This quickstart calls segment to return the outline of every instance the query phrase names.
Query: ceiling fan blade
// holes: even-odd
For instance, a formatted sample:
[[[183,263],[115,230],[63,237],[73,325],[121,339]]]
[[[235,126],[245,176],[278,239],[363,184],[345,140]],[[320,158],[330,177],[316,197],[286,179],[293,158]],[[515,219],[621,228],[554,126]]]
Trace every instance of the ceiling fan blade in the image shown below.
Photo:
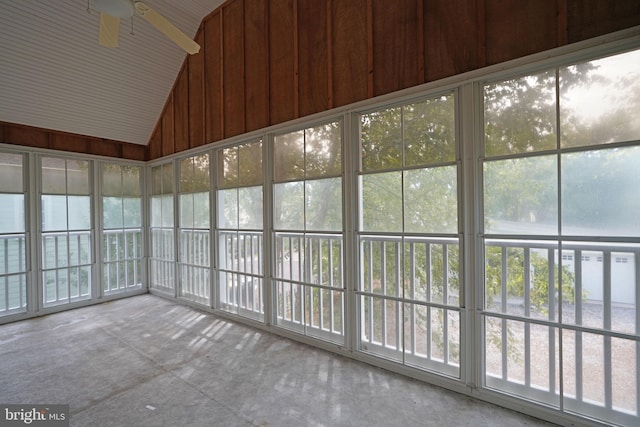
[[[99,45],[106,47],[114,48],[118,46],[119,24],[119,18],[103,12],[100,15],[99,40]]]
[[[199,44],[198,44],[187,36],[164,17],[141,1],[136,1],[135,6],[137,13],[176,44],[190,54],[194,54],[199,52],[200,48]]]

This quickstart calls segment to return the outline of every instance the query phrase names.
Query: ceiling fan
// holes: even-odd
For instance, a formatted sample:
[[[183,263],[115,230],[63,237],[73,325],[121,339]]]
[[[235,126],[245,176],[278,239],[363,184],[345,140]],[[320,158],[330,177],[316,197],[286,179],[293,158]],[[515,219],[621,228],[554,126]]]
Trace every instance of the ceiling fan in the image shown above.
[[[199,52],[200,46],[186,35],[169,21],[157,12],[141,1],[131,0],[93,0],[94,7],[101,12],[100,16],[99,45],[107,47],[118,47],[119,23],[120,18],[130,18],[135,14],[139,15],[185,51],[190,54],[194,54]]]

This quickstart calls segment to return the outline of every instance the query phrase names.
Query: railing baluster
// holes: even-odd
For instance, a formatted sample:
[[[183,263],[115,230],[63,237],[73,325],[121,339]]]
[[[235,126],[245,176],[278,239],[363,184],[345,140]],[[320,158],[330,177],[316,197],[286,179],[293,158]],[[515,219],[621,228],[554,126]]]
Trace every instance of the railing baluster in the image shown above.
[[[603,300],[603,327],[606,331],[611,330],[611,308],[612,300],[611,289],[612,285],[611,266],[613,254],[610,250],[605,251],[603,259],[604,263]],[[605,334],[604,339],[604,353],[603,357],[604,369],[604,403],[606,408],[612,409],[612,360],[611,337]]]
[[[530,258],[530,248],[526,247],[524,249],[523,275],[524,283],[524,317],[530,317],[531,312],[530,308],[531,301],[530,297],[531,281],[531,276],[530,271],[531,267]],[[524,363],[525,377],[525,385],[530,387],[531,383],[531,324],[525,321],[524,328],[524,343],[525,359]]]

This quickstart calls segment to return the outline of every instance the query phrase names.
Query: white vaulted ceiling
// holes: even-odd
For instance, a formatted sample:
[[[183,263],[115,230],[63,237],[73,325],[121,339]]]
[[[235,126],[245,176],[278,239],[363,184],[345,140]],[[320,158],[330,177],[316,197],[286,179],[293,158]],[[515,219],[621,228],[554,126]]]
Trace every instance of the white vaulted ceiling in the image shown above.
[[[139,16],[133,18],[134,35],[130,35],[130,20],[121,20],[118,48],[108,49],[98,45],[99,12],[92,8],[91,13],[87,13],[87,0],[0,0],[0,121],[26,125],[138,144],[147,143],[187,54]],[[194,37],[202,19],[222,4],[224,0],[144,0],[148,5],[164,16],[190,37]]]

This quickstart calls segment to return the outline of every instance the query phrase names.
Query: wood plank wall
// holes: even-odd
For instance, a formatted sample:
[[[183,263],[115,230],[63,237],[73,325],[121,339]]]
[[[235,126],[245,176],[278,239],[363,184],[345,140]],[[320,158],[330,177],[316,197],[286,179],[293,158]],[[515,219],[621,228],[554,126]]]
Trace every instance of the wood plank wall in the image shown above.
[[[343,105],[604,34],[640,24],[640,2],[635,0],[275,0],[229,0],[203,20],[196,39],[202,46],[201,53],[187,58],[148,145],[148,158],[152,159]]]
[[[640,1],[636,0],[229,0],[203,20],[196,36],[202,52],[186,59],[147,146],[0,122],[0,142],[136,160],[150,160],[300,117],[457,74],[634,26],[640,25]]]
[[[56,131],[10,123],[0,122],[0,143],[12,144],[16,145],[59,150],[80,153],[143,161],[147,160],[147,147],[143,145],[126,143],[117,141]]]

